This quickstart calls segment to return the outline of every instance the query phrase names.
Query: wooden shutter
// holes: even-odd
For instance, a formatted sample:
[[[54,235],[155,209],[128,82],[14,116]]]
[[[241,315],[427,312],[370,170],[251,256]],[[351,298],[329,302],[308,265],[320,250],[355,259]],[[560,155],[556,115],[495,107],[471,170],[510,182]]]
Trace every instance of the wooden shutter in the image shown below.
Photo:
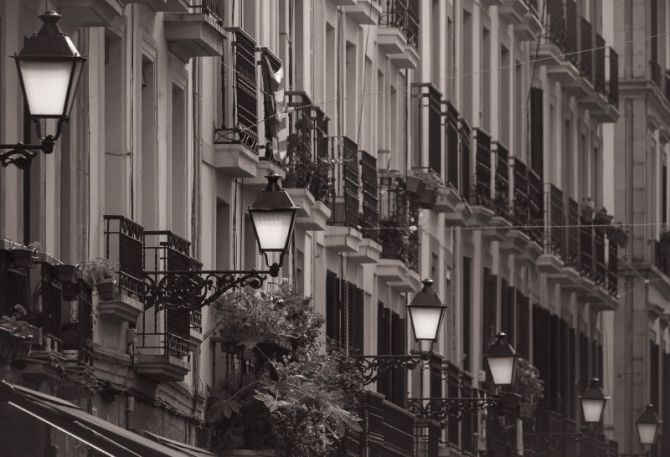
[[[326,276],[326,334],[328,338],[338,342],[340,341],[340,315],[339,292],[339,280],[336,274],[328,269]]]
[[[539,88],[531,88],[531,101],[530,105],[531,113],[531,167],[541,178],[543,175],[543,91]]]
[[[471,264],[472,262],[470,258],[463,258],[463,301],[462,306],[463,328],[463,339],[462,343],[463,351],[463,365],[466,370],[470,371],[470,337],[471,315]]]
[[[354,354],[364,354],[364,292],[362,289],[349,285],[353,291],[353,300],[350,306],[350,310],[352,317],[350,331],[353,335],[352,340],[352,344],[349,351]]]

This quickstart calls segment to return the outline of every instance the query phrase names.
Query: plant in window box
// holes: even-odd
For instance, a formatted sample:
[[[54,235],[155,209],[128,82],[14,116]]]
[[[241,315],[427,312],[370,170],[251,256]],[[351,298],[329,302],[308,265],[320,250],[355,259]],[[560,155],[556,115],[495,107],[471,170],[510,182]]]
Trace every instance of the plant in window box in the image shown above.
[[[530,418],[534,416],[538,402],[543,398],[544,392],[544,387],[540,377],[539,370],[528,361],[522,358],[518,358],[516,366],[516,380],[514,386],[515,392],[519,394],[521,398],[519,406],[519,415],[523,418]]]
[[[22,305],[18,304],[14,306],[13,314],[10,316],[5,315],[0,317],[0,358],[8,360],[14,360],[26,358],[30,354],[31,343],[36,332],[36,327],[25,321],[27,313],[25,308]]]
[[[114,276],[119,270],[119,265],[104,258],[96,258],[91,260],[85,261],[79,265],[82,273],[82,278],[90,284],[95,284],[101,300],[110,300],[114,299],[115,293],[114,289],[116,284]]]
[[[609,240],[610,240],[618,246],[625,247],[628,240],[628,236],[626,232],[621,224],[614,224],[607,227],[606,233]]]
[[[613,216],[608,214],[606,208],[603,207],[594,214],[593,219],[593,226],[609,226],[613,220]]]
[[[580,212],[582,221],[589,223],[593,220],[594,214],[593,202],[591,198],[584,198],[580,207]]]
[[[10,253],[13,265],[17,268],[30,268],[33,264],[34,257],[36,253],[39,249],[40,244],[36,242],[26,246],[15,246],[10,249]]]

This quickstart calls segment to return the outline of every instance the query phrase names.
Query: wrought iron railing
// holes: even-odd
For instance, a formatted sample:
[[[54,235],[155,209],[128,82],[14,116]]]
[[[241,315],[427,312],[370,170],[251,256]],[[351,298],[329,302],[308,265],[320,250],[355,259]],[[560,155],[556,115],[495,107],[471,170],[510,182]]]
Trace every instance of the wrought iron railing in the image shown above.
[[[604,39],[600,34],[596,33],[595,36],[595,46],[593,51],[594,63],[594,70],[593,81],[595,90],[605,95],[607,94],[606,79],[605,71],[606,65],[606,44]]]
[[[528,167],[523,161],[516,157],[512,157],[510,161],[512,170],[513,181],[512,196],[512,211],[511,215],[514,226],[519,227],[523,227],[525,231],[529,220],[529,197],[528,174]]]
[[[380,24],[385,26],[397,28],[402,31],[406,38],[408,43],[418,49],[419,27],[418,2],[411,0],[386,0],[386,6],[380,20]]]
[[[459,131],[458,124],[458,112],[450,102],[446,102],[443,114],[443,121],[446,126],[446,133],[447,161],[446,165],[447,175],[447,183],[455,189],[461,190],[460,163]]]
[[[460,170],[460,184],[459,189],[463,197],[467,199],[471,191],[471,156],[470,152],[471,136],[471,131],[469,126],[463,118],[459,118],[458,124],[459,138]]]
[[[528,184],[529,206],[529,218],[528,222],[529,226],[529,233],[532,240],[542,246],[543,242],[544,214],[544,196],[542,184],[542,177],[532,169],[528,168]]]
[[[382,258],[399,260],[403,262],[409,267],[416,271],[418,267],[418,252],[419,246],[418,231],[412,225],[417,223],[416,218],[418,214],[418,205],[409,195],[406,189],[405,182],[400,178],[394,179],[384,179],[381,186],[380,217],[380,242],[382,246]]]
[[[577,3],[573,0],[566,0],[565,7],[566,33],[566,38],[565,36],[567,58],[576,66],[579,64],[579,46],[577,30]],[[553,4],[557,2],[549,2]]]
[[[564,226],[565,226],[563,194],[562,190],[552,184],[547,184],[545,207],[547,212],[545,239],[545,252],[553,254],[563,258],[564,240]]]
[[[144,227],[123,216],[113,215],[104,215],[105,257],[115,263],[119,264],[118,283],[119,287],[129,295],[143,300],[145,292],[143,279],[144,261]]]
[[[359,219],[363,235],[368,238],[379,241],[379,199],[378,188],[377,159],[373,156],[365,151],[361,151],[361,161],[362,201],[362,212]]]
[[[593,65],[594,56],[593,45],[593,28],[590,22],[585,17],[580,17],[580,40],[579,65],[582,75],[587,79],[593,83],[594,82]]]
[[[223,24],[224,14],[224,2],[221,0],[196,0],[196,4],[191,6],[194,9],[213,16],[217,19],[219,23]]]
[[[358,145],[346,136],[341,137],[333,137],[331,144],[331,159],[335,164],[331,171],[331,183],[330,187],[332,207],[331,224],[336,225],[344,225],[358,229],[359,219],[359,172]]]
[[[224,112],[222,128],[216,130],[214,142],[221,144],[243,144],[255,150],[258,145],[257,81],[256,64],[256,41],[241,29],[233,31],[231,62],[222,62],[221,72],[222,76],[222,93]],[[226,119],[226,106],[233,106],[232,119]],[[232,64],[232,81],[228,82],[229,68]]]
[[[63,315],[62,311],[63,305],[61,286],[57,281],[54,266],[47,262],[43,262],[40,266],[40,283],[42,307],[41,316],[43,331],[59,341],[49,349],[55,350],[61,348],[63,332]]]
[[[608,98],[609,102],[613,105],[618,106],[619,96],[619,72],[618,55],[616,51],[611,47],[608,48],[609,58],[609,77]]]
[[[567,43],[566,21],[562,2],[550,1],[546,3],[546,30],[548,38],[552,42],[561,50],[566,51],[568,50]]]
[[[146,350],[157,351],[162,354],[172,355],[181,357],[187,354],[190,346],[183,344],[189,341],[191,328],[197,329],[200,321],[199,316],[193,316],[191,311],[187,309],[170,309],[164,310],[157,306],[152,306],[143,314],[139,331],[140,343],[138,347]],[[157,284],[163,272],[179,270],[201,270],[202,264],[191,257],[191,246],[189,241],[167,230],[161,231],[145,231],[145,244],[144,249],[146,274],[150,275]]]
[[[19,304],[29,309],[28,297],[29,293],[29,275],[27,270],[16,268],[12,263],[9,250],[2,249],[0,252],[0,284],[3,284],[0,288],[0,315],[11,315],[15,305]]]
[[[473,140],[475,148],[475,160],[474,181],[469,200],[471,205],[480,205],[488,208],[493,209],[492,195],[491,190],[491,176],[492,172],[491,167],[491,141],[490,136],[480,129],[476,128],[473,131]]]
[[[618,286],[618,245],[613,239],[608,239],[608,249],[607,272],[607,288],[611,295],[617,296]]]
[[[573,266],[577,266],[579,261],[579,251],[580,234],[579,221],[579,204],[573,199],[569,197],[566,201],[565,214],[566,225],[565,236],[564,261],[566,265]]]
[[[441,116],[442,94],[430,83],[412,83],[413,97],[417,99],[420,124],[419,131],[423,131],[422,123],[427,122],[428,138],[428,142],[427,146],[428,152],[428,167],[440,176],[442,172],[442,137],[441,133],[442,129]],[[427,116],[424,116],[424,107],[427,107]],[[420,140],[423,141],[422,135]]]
[[[289,105],[295,109],[291,116],[291,130],[287,143],[287,151],[286,178],[283,182],[284,187],[291,188],[301,188],[310,190],[315,199],[328,204],[330,195],[329,188],[329,179],[331,168],[328,152],[328,116],[318,107],[313,105],[304,93],[290,92],[286,94],[290,98]],[[294,101],[295,97],[300,96],[298,101]]]
[[[507,149],[501,144],[497,142],[495,150],[495,156],[496,164],[494,181],[495,185],[495,190],[493,204],[495,210],[497,214],[503,217],[509,217],[510,212],[509,197],[510,186],[509,171],[509,157]]]
[[[370,440],[370,447],[373,455],[385,455],[414,456],[414,416],[406,410],[387,401],[382,397],[368,393],[365,403],[367,430],[368,435],[382,438],[377,440]]]
[[[588,221],[582,221],[582,225],[580,227],[580,260],[579,265],[580,273],[588,278],[593,279],[595,274],[593,249],[594,239],[592,223]]]

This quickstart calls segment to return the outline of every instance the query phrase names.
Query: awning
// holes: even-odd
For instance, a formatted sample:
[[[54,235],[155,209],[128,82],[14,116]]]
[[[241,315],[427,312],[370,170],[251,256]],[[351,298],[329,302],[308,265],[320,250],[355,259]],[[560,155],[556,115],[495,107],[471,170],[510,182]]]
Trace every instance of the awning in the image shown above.
[[[161,439],[180,444],[181,449],[174,445],[168,446],[161,442],[149,439],[85,412],[75,405],[62,399],[20,386],[9,383],[3,380],[0,384],[0,401],[6,402],[18,410],[59,430],[81,441],[100,452],[111,457],[210,457],[214,455],[205,450],[193,447],[160,437]]]

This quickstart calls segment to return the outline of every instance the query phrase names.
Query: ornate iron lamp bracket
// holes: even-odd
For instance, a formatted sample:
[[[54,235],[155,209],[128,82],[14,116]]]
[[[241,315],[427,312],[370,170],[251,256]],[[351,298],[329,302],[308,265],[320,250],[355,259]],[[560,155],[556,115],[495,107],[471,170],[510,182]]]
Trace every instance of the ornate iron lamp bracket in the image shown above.
[[[273,264],[268,270],[256,271],[257,270],[243,271],[189,270],[161,271],[144,271],[146,308],[156,305],[169,309],[193,310],[199,310],[204,306],[210,304],[226,292],[234,288],[246,286],[258,289],[264,284],[267,276],[276,277],[280,274],[278,264]]]
[[[365,386],[377,381],[380,375],[390,370],[400,368],[411,370],[418,366],[425,359],[420,355],[379,355],[365,356],[353,356],[353,359],[357,361],[360,370],[363,374],[363,381]]]
[[[439,422],[443,425],[458,422],[474,411],[487,408],[500,404],[500,397],[484,397],[480,398],[413,398],[408,401],[408,410],[419,418],[431,419]]]
[[[53,152],[56,141],[60,137],[62,130],[62,126],[67,120],[63,118],[58,120],[57,125],[57,131],[55,135],[49,135],[42,137],[41,132],[40,125],[37,119],[33,119],[38,136],[40,136],[40,144],[25,144],[21,142],[14,144],[0,144],[0,151],[4,150],[4,152],[0,152],[0,163],[4,168],[12,164],[21,169],[25,169],[29,167],[33,159],[37,155],[37,151],[41,151],[48,155]]]

